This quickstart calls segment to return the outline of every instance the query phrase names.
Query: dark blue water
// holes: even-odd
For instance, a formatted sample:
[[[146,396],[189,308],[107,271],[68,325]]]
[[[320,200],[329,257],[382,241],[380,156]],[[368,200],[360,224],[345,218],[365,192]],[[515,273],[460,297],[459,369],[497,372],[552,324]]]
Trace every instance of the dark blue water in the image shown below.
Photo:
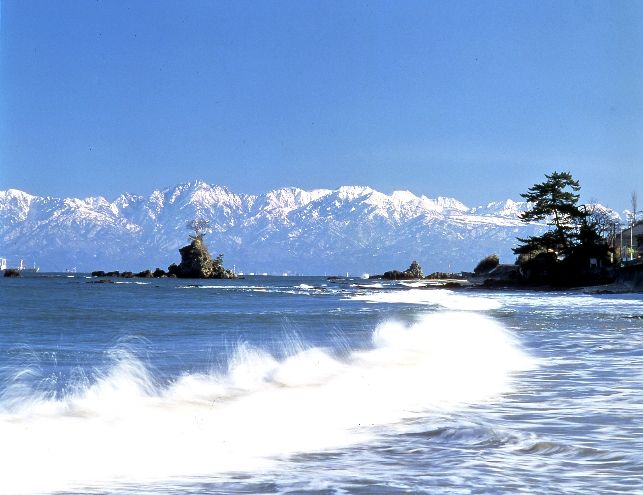
[[[641,294],[591,295],[576,293],[475,292],[415,289],[395,284],[380,286],[357,280],[332,282],[321,278],[254,277],[232,281],[139,280],[98,283],[86,277],[39,276],[0,280],[3,311],[0,329],[0,493],[639,493],[643,492],[643,298]]]

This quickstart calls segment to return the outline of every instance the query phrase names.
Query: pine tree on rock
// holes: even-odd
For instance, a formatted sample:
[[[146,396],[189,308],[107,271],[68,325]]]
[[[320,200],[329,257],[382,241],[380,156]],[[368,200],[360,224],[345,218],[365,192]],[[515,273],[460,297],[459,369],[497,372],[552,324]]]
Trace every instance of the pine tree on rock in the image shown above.
[[[213,260],[203,239],[205,231],[209,225],[208,220],[196,219],[191,221],[187,222],[186,227],[195,233],[189,236],[190,244],[179,249],[181,257],[181,262],[179,265],[173,264],[168,267],[168,274],[181,278],[236,278],[236,274],[233,272],[224,268],[223,263],[223,254],[220,254]]]

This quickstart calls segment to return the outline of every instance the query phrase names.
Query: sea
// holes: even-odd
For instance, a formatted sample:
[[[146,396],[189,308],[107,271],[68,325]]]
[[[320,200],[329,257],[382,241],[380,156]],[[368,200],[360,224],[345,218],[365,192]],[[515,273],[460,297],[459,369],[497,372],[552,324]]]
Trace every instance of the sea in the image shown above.
[[[0,281],[0,494],[556,494],[643,493],[643,294],[593,294],[570,292],[423,289],[412,284],[347,278],[254,276],[236,280],[118,279],[103,283],[81,274],[32,274]]]

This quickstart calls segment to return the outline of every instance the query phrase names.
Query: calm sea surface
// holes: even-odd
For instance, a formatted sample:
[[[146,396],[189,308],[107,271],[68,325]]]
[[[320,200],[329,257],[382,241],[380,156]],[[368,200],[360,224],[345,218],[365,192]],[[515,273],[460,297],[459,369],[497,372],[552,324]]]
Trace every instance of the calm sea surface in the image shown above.
[[[309,493],[314,494],[643,493],[643,296],[532,292],[454,292],[356,280],[328,281],[324,278],[252,277],[237,281],[133,280],[99,283],[81,276],[38,276],[0,280],[0,494],[70,493],[121,494]]]

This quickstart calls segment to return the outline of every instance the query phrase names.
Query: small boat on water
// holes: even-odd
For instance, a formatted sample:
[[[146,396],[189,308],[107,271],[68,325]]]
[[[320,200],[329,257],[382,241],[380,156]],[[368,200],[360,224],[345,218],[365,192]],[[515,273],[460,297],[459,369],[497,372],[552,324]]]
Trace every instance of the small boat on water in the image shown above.
[[[36,266],[35,262],[34,262],[32,267],[26,267],[28,266],[24,265],[24,262],[21,258],[20,263],[18,269],[20,272],[31,273],[36,273],[39,271],[39,267]]]
[[[29,267],[24,264],[24,260],[21,259],[18,267],[14,268],[8,268],[7,262],[7,258],[0,258],[0,271],[9,270],[7,269],[14,270],[19,272],[32,273],[36,273],[39,271],[39,267],[34,263],[32,267]]]

